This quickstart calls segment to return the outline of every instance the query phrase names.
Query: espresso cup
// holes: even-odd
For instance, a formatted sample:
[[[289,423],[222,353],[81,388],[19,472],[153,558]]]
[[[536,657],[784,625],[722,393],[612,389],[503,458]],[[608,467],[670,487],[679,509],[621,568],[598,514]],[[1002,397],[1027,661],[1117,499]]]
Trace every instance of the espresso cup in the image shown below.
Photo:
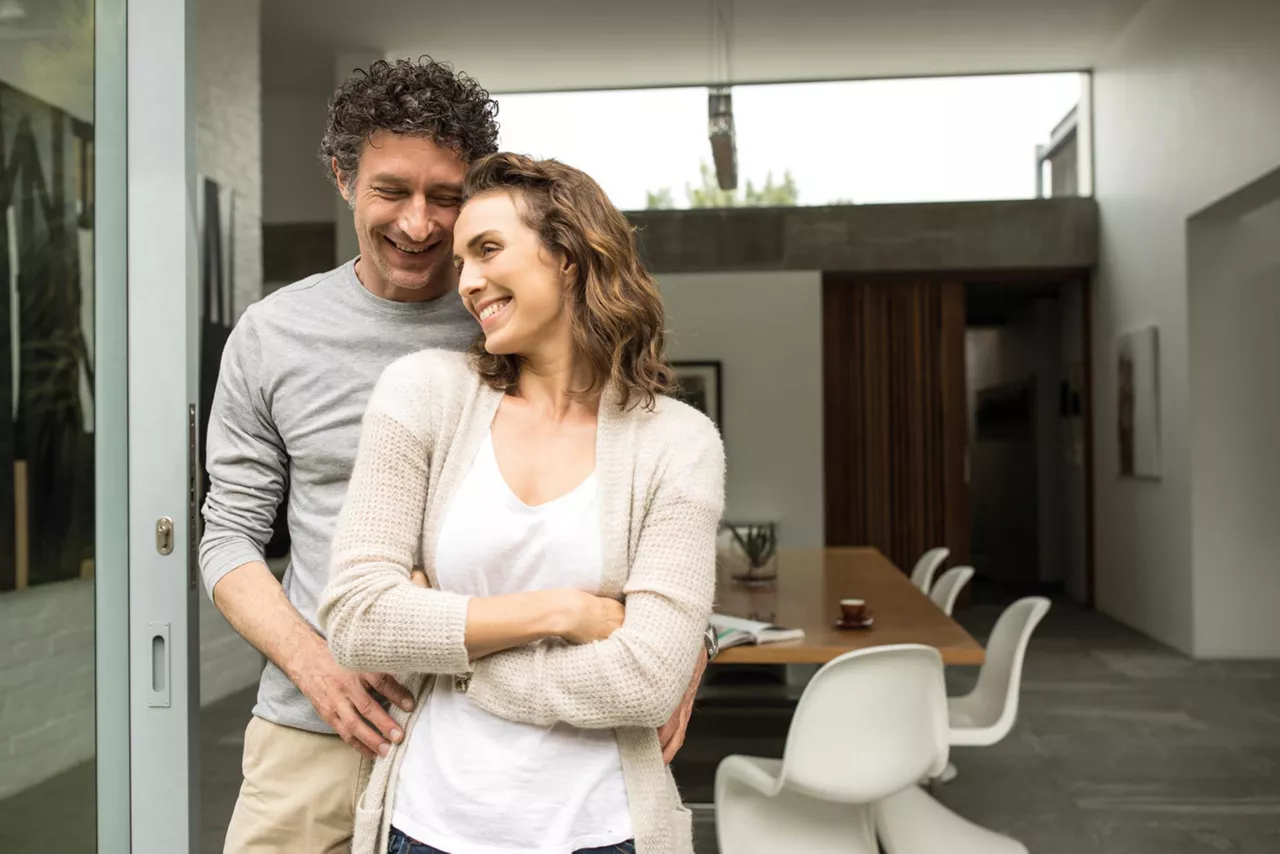
[[[866,614],[866,602],[862,599],[848,598],[840,601],[841,616],[844,622],[851,623],[858,623],[864,621]]]

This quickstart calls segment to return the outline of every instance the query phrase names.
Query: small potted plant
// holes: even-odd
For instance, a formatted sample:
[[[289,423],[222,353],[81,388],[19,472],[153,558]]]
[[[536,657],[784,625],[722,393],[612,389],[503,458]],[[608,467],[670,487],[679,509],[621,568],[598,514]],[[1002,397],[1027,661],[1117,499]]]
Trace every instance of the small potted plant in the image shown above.
[[[737,570],[731,573],[732,580],[743,585],[760,585],[772,583],[777,578],[777,536],[775,523],[726,524],[731,537],[732,548],[739,556]]]

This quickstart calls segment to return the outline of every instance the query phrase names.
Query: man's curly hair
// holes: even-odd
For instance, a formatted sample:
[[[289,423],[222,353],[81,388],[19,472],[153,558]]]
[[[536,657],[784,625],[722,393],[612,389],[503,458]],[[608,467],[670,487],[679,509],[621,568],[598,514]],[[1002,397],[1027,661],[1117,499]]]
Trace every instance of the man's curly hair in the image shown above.
[[[334,159],[349,183],[354,183],[363,146],[379,130],[423,136],[452,149],[468,164],[497,150],[497,102],[470,76],[454,70],[451,65],[423,56],[417,61],[400,59],[394,63],[378,60],[366,70],[358,68],[336,91],[329,105],[328,124],[318,153],[328,175],[337,183],[331,165]]]

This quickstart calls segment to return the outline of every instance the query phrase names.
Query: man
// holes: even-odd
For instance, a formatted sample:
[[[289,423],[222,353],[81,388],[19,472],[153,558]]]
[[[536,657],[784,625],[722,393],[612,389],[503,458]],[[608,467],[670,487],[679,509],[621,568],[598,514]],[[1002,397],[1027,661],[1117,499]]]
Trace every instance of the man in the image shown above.
[[[412,708],[413,698],[387,674],[347,672],[336,664],[315,626],[318,601],[327,579],[329,547],[353,465],[364,407],[382,368],[401,356],[428,347],[464,350],[478,332],[457,294],[451,241],[468,163],[497,149],[496,104],[475,81],[425,57],[421,62],[378,63],[353,75],[335,94],[320,154],[339,191],[352,207],[361,256],[335,270],[294,283],[248,309],[226,344],[206,442],[210,483],[200,561],[205,583],[216,605],[239,633],[268,658],[245,739],[242,786],[226,839],[225,852],[337,852],[348,847],[362,756],[371,758],[403,738],[378,698]],[[267,568],[262,554],[287,483],[291,555],[282,586]],[[682,741],[700,671],[680,708],[660,733],[668,762]]]

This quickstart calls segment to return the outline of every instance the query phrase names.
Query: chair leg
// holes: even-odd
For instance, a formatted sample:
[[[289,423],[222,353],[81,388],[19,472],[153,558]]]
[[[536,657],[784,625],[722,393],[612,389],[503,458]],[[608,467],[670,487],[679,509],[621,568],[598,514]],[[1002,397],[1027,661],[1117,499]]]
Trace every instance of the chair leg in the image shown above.
[[[958,775],[958,771],[955,765],[949,762],[946,767],[938,776],[926,778],[919,783],[932,795],[937,795],[940,786],[953,781]]]

